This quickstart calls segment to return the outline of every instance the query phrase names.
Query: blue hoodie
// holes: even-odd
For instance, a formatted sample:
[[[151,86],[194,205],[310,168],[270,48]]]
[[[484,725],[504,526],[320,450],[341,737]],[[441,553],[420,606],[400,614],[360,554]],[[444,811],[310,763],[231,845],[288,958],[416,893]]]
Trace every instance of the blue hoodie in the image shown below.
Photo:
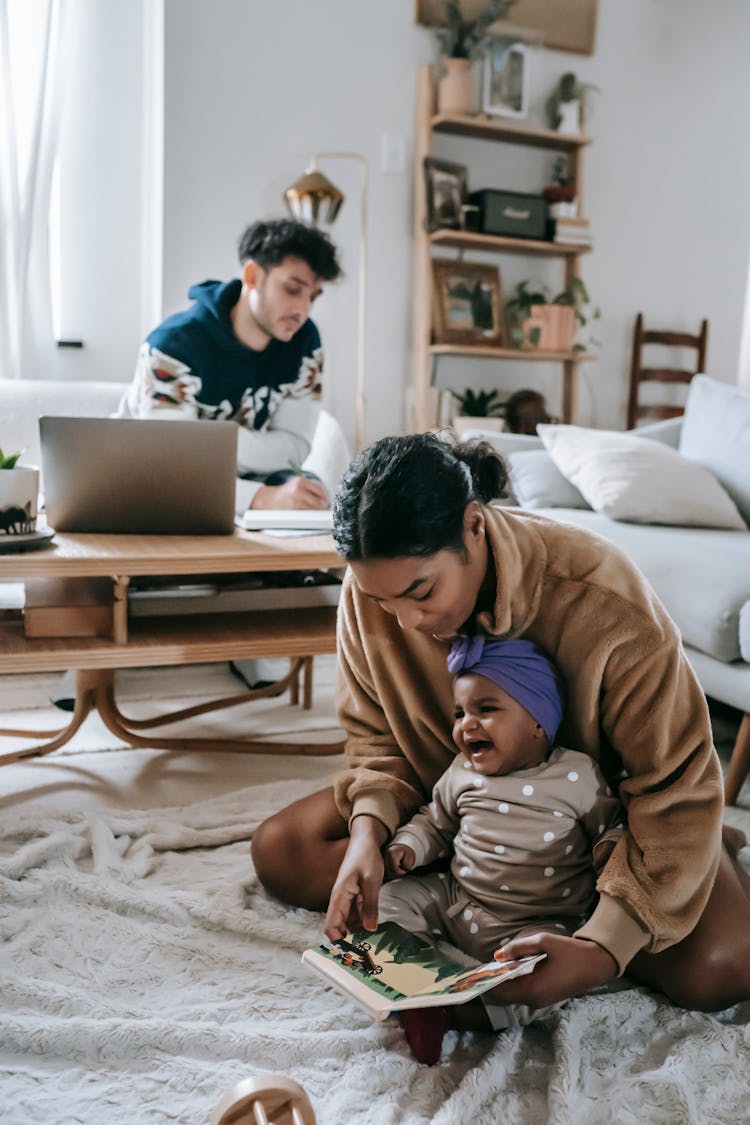
[[[189,308],[168,317],[146,337],[147,346],[186,365],[200,384],[196,392],[196,402],[201,417],[233,418],[241,411],[240,421],[254,429],[264,429],[279,399],[290,395],[294,397],[318,392],[322,361],[320,336],[314,322],[308,319],[287,343],[272,338],[264,350],[257,351],[240,342],[234,334],[231,313],[241,294],[241,280],[235,279],[228,282],[208,280],[190,287],[188,295],[194,302]]]

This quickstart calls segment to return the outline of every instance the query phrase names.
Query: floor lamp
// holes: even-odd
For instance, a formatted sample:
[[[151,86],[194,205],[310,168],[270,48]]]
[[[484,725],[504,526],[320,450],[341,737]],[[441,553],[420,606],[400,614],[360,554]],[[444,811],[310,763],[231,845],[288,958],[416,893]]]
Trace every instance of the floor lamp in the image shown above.
[[[368,170],[366,158],[360,154],[349,152],[320,152],[313,155],[306,172],[286,190],[283,197],[287,207],[294,218],[315,226],[333,224],[346,197],[318,168],[318,160],[353,160],[359,164],[361,176],[361,200],[359,254],[357,348],[357,359],[355,393],[355,452],[361,452],[365,437],[366,399],[365,388],[365,347],[366,249],[367,188]]]

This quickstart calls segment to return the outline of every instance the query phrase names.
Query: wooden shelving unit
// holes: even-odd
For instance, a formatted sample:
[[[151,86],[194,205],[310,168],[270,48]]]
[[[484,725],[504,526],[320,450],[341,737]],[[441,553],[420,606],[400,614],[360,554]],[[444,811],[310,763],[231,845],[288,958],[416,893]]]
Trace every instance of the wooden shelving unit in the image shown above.
[[[419,72],[415,140],[415,198],[414,341],[414,386],[413,424],[416,431],[429,429],[437,424],[438,393],[433,384],[434,368],[439,357],[444,355],[528,362],[560,363],[562,370],[562,419],[569,423],[575,419],[578,364],[594,357],[578,352],[548,352],[476,345],[432,344],[432,279],[431,260],[435,249],[452,249],[501,255],[508,254],[559,259],[564,265],[564,285],[580,274],[580,259],[591,247],[491,235],[448,229],[427,232],[423,163],[425,157],[431,154],[433,133],[451,134],[489,142],[498,142],[566,153],[570,172],[576,181],[579,200],[582,194],[582,151],[591,142],[586,136],[572,136],[495,118],[434,113],[434,88],[430,66],[423,66]]]
[[[433,356],[452,355],[480,358],[486,358],[509,359],[523,361],[538,362],[542,359],[547,362],[569,362],[578,363],[593,359],[593,356],[578,352],[566,352],[546,351],[542,353],[530,349],[508,348],[477,344],[450,344],[429,344],[428,353]]]
[[[432,231],[427,237],[430,245],[434,247],[446,247],[494,253],[502,253],[559,258],[569,256],[575,256],[587,252],[590,248],[576,245],[515,238],[448,229]]]

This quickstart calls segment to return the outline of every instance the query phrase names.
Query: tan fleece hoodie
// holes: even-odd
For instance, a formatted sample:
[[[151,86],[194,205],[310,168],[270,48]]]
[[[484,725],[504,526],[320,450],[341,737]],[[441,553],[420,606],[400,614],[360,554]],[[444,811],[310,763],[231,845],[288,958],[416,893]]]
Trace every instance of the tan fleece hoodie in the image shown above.
[[[683,938],[694,928],[705,906],[719,862],[722,800],[721,769],[713,746],[706,700],[685,656],[677,629],[643,576],[619,549],[599,536],[516,509],[485,507],[487,538],[498,578],[494,612],[479,615],[479,626],[493,637],[526,637],[540,644],[557,664],[566,683],[567,699],[558,741],[594,757],[626,808],[629,826],[598,880],[599,903],[579,934],[607,948],[622,971],[640,948],[656,953]],[[428,799],[434,784],[451,763],[455,750],[451,735],[453,706],[447,643],[399,627],[395,619],[360,592],[350,572],[346,578],[339,611],[338,644],[340,666],[339,711],[352,767],[336,779],[336,804],[346,818],[367,812],[382,821],[391,833]]]

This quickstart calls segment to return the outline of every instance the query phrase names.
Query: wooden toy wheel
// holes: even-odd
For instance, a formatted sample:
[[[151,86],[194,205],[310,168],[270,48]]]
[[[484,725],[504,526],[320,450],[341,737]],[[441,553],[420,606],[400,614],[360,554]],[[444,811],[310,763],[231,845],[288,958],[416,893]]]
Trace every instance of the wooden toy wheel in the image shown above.
[[[224,1094],[212,1112],[210,1125],[316,1125],[316,1118],[308,1096],[300,1085],[288,1077],[278,1074],[263,1074],[240,1082]]]

